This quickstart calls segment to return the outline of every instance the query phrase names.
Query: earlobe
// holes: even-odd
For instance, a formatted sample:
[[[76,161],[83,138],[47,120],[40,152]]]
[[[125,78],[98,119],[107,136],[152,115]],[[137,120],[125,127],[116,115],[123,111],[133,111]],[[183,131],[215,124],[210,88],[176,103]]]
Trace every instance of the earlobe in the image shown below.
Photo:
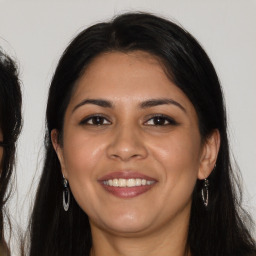
[[[53,129],[51,132],[51,141],[55,151],[57,154],[57,151],[59,146],[58,139],[58,133],[57,129]]]
[[[198,179],[202,180],[207,178],[211,173],[216,163],[220,146],[220,136],[219,129],[218,131],[217,129],[212,132],[210,136],[207,137],[204,143],[204,144],[201,157],[200,167],[198,173]]]
[[[52,144],[56,153],[60,163],[63,176],[63,177],[67,178],[67,174],[65,170],[64,158],[63,157],[63,152],[62,148],[59,143],[59,133],[57,129],[53,129],[51,132],[51,138]]]

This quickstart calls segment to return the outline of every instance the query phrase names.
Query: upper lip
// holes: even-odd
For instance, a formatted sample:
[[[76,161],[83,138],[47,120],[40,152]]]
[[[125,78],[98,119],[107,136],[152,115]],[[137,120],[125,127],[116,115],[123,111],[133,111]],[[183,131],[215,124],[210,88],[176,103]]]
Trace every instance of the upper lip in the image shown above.
[[[156,181],[156,179],[140,173],[139,172],[129,171],[115,171],[117,172],[112,172],[105,175],[99,178],[98,181],[104,181],[112,179],[120,179],[118,178],[129,179],[136,178],[145,179],[151,181]]]

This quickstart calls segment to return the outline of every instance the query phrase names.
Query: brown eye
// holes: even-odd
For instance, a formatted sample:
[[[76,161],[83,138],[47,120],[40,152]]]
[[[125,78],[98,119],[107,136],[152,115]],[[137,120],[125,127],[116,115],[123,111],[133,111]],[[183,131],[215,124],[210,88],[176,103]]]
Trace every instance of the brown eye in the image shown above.
[[[157,115],[153,117],[148,120],[145,124],[151,126],[160,126],[173,125],[177,125],[177,122],[173,119],[169,117],[161,115]]]
[[[112,123],[105,118],[105,117],[97,115],[93,115],[95,116],[91,116],[87,118],[80,122],[80,124],[87,125],[93,125],[95,126],[108,125]]]

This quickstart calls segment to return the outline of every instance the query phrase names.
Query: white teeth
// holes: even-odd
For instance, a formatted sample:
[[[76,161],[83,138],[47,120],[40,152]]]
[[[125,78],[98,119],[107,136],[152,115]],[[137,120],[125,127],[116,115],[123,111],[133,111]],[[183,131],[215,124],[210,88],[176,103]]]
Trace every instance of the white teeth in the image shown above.
[[[138,178],[134,179],[135,178],[128,179],[124,179],[122,178],[118,179],[114,178],[116,179],[112,179],[104,181],[103,182],[104,185],[112,186],[117,187],[128,187],[143,186],[150,185],[154,183],[155,183],[155,181],[143,179]]]
[[[137,177],[136,182],[136,186],[141,186],[141,179],[138,179]]]
[[[118,187],[119,183],[118,179],[113,179],[113,185],[114,187]]]
[[[126,180],[124,179],[119,179],[118,185],[120,186],[118,187],[125,187],[126,185]]]
[[[135,184],[135,179],[128,179],[126,183],[126,186],[129,187],[134,187],[136,183]]]

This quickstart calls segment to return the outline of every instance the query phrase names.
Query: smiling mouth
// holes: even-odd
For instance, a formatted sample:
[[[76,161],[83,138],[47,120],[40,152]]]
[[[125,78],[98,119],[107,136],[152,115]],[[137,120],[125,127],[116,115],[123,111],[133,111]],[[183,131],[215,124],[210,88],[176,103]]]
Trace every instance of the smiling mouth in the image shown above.
[[[112,173],[103,177],[99,180],[100,185],[101,184],[105,191],[106,191],[117,197],[125,199],[133,198],[149,191],[157,182],[156,180],[147,176],[138,173],[122,172],[115,172],[117,173]]]
[[[116,179],[111,179],[103,181],[103,184],[107,186],[118,187],[123,187],[121,188],[130,187],[128,188],[142,186],[147,186],[151,185],[155,183],[155,181],[151,180],[149,180],[137,178],[136,179],[134,178],[125,179],[121,178],[120,179],[114,178]]]

